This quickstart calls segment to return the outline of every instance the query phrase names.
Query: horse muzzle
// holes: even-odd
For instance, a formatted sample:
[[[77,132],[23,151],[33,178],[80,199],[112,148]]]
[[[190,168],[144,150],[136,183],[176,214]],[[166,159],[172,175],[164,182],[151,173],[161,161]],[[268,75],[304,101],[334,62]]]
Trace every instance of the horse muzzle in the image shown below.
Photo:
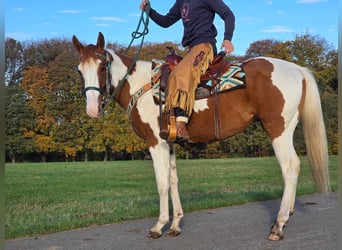
[[[91,97],[86,99],[86,113],[87,113],[89,117],[94,118],[98,118],[102,110],[102,107],[103,103],[99,101],[100,97]]]
[[[86,109],[86,113],[87,113],[89,117],[94,118],[98,118],[101,111],[101,107],[99,105],[95,104],[87,104]]]
[[[87,87],[84,92],[85,97],[86,101],[86,112],[90,118],[98,118],[104,106],[104,102],[103,93],[98,87]],[[94,90],[88,93],[86,92],[90,90]]]

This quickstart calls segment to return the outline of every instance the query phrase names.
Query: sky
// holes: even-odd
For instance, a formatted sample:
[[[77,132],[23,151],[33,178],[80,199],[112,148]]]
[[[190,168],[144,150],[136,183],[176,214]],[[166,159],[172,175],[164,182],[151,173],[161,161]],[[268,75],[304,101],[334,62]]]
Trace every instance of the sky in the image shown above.
[[[132,32],[136,30],[141,13],[139,9],[140,0],[113,1],[105,0],[58,0],[54,1],[38,0],[13,0],[5,2],[5,37],[10,37],[20,41],[36,41],[55,38],[71,38],[75,34],[83,43],[96,43],[98,32],[102,31],[107,42],[116,43],[126,46],[130,43]],[[338,0],[224,0],[234,13],[236,18],[234,35],[232,40],[235,48],[234,55],[244,55],[250,44],[256,41],[267,39],[272,39],[280,41],[294,40],[296,35],[310,34],[325,39],[336,50],[338,46]],[[166,29],[158,26],[150,19],[149,26],[149,32],[145,38],[145,42],[158,43],[169,41],[178,43],[182,40],[183,29],[181,21]],[[162,14],[166,14],[175,1],[171,0],[150,0],[152,7]],[[220,48],[223,37],[224,27],[222,20],[218,15],[215,19],[215,25],[218,31],[217,42],[218,50]],[[141,42],[137,40],[134,44]]]

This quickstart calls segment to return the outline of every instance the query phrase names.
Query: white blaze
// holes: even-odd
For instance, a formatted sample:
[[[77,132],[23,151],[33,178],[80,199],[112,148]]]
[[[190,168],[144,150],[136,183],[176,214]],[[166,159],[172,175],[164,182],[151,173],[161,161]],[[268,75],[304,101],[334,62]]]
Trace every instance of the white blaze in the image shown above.
[[[99,60],[88,60],[88,61],[79,65],[79,69],[82,73],[84,79],[85,89],[88,87],[95,87],[99,88],[99,80],[97,72],[98,72],[98,67],[101,61]],[[100,93],[98,91],[94,90],[89,90],[85,92],[86,98],[86,113],[92,118],[97,118],[99,115],[99,104],[99,97]]]
[[[87,101],[86,107],[86,111],[88,115],[92,118],[97,118],[99,115],[99,102],[98,104],[99,97],[99,93],[98,91],[90,90],[86,92],[86,103]]]

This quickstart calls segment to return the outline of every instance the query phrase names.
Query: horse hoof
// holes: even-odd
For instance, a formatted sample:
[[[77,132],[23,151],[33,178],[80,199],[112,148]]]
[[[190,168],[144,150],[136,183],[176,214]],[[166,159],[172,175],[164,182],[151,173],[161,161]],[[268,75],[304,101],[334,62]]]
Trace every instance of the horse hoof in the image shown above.
[[[160,233],[149,231],[147,238],[148,239],[155,239],[160,238],[162,234]]]
[[[167,130],[161,130],[159,134],[160,138],[166,140],[167,142],[169,135],[169,131]]]
[[[280,233],[273,232],[269,235],[268,240],[273,241],[278,241],[283,239],[283,234],[279,232]]]
[[[170,229],[166,232],[166,235],[164,236],[169,237],[175,237],[179,235],[180,235],[181,232],[179,231],[174,230]]]

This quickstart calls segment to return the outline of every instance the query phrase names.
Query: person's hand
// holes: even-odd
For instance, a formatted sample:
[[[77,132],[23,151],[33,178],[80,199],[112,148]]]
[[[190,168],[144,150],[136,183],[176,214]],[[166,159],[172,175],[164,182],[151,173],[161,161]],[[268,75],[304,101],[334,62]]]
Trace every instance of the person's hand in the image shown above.
[[[149,1],[147,0],[142,0],[142,1],[139,8],[140,10],[144,10],[145,8],[149,3]]]
[[[221,49],[223,48],[226,54],[227,53],[232,53],[234,51],[234,47],[232,43],[230,42],[232,41],[226,40],[225,40],[222,42]]]

